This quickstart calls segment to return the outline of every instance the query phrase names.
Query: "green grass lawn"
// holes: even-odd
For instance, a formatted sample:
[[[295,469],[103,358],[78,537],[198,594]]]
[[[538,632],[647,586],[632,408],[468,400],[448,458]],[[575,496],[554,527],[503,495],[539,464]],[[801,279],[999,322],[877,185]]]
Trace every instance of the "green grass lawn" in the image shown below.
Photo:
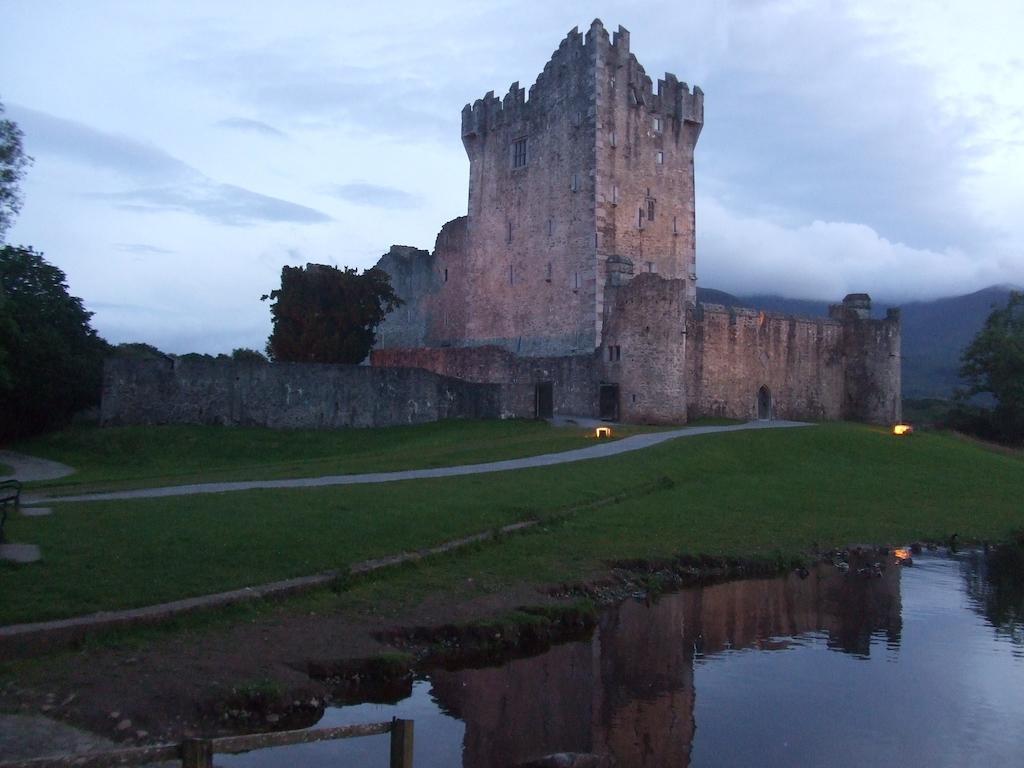
[[[337,568],[365,558],[417,548],[520,519],[552,518],[542,529],[472,551],[443,558],[415,570],[422,578],[378,577],[371,590],[448,589],[469,579],[495,589],[512,582],[551,583],[587,577],[612,559],[668,556],[679,554],[788,555],[850,542],[892,543],[945,538],[954,531],[963,539],[1001,539],[1024,526],[1024,460],[941,435],[921,434],[898,440],[882,429],[834,423],[799,429],[753,431],[693,437],[618,457],[507,473],[373,485],[301,490],[271,490],[125,502],[57,504],[53,517],[9,519],[10,539],[40,544],[45,560],[28,566],[1,566],[0,625],[157,602]],[[566,508],[622,493],[625,500],[563,516]]]
[[[30,487],[58,494],[219,481],[256,480],[400,470],[485,462],[574,449],[593,443],[592,432],[581,427],[554,427],[540,420],[476,421],[451,420],[427,424],[376,429],[306,430],[189,426],[78,428],[42,436],[13,446],[20,451],[67,464],[77,469],[76,474],[56,480],[32,483]],[[646,430],[641,426],[616,429],[618,437]]]

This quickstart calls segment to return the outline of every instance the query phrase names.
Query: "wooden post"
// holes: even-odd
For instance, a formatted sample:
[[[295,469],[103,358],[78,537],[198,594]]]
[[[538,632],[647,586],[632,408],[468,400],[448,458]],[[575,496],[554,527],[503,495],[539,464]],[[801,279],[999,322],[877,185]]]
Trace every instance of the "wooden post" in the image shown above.
[[[394,718],[392,723],[391,738],[390,768],[413,768],[413,753],[414,721]]]
[[[181,749],[182,764],[183,768],[213,768],[213,742],[209,739],[188,738],[183,741]]]

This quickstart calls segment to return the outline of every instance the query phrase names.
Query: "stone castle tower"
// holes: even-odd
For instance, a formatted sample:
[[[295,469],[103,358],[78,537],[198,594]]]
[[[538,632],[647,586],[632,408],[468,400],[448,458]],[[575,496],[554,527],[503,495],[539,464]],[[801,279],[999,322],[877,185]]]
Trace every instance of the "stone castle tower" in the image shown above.
[[[703,123],[703,94],[668,74],[655,85],[629,49],[629,33],[621,27],[612,37],[596,19],[585,36],[575,28],[564,38],[528,93],[515,82],[502,100],[490,92],[462,111],[462,139],[470,161],[468,215],[445,225],[432,258],[400,248],[382,262],[401,294],[426,298],[422,305],[409,307],[385,326],[382,346],[497,346],[526,356],[587,354],[601,344],[606,284],[624,273],[649,272],[684,281],[684,301],[695,303],[694,148]]]
[[[621,27],[611,37],[598,19],[584,36],[575,28],[564,38],[528,92],[514,82],[502,100],[490,93],[463,108],[461,135],[470,163],[467,214],[444,224],[432,252],[396,245],[379,262],[406,303],[380,327],[372,361],[375,366],[424,368],[456,378],[502,384],[506,415],[539,416],[561,413],[645,422],[680,423],[703,415],[743,418],[847,419],[887,423],[900,418],[900,326],[898,310],[873,320],[868,296],[853,293],[826,318],[800,318],[696,302],[694,150],[703,125],[704,94],[668,74],[655,85],[630,50],[629,33]]]

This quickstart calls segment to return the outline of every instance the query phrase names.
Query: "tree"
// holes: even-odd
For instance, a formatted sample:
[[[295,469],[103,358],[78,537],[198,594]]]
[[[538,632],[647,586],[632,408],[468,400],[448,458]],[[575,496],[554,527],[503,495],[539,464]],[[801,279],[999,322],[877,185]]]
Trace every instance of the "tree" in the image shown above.
[[[256,350],[249,348],[237,348],[232,351],[231,357],[234,361],[243,362],[253,362],[266,363],[267,359],[264,354]]]
[[[987,394],[996,400],[995,408],[988,414],[991,436],[1010,442],[1024,441],[1024,292],[1012,291],[1006,307],[994,309],[977,335],[963,353],[960,373],[969,387],[958,397],[963,403],[967,398]]]
[[[13,120],[0,119],[0,243],[4,242],[4,236],[21,208],[22,200],[19,185],[32,159],[24,154],[22,146],[23,133]],[[0,102],[0,117],[4,114],[4,106]]]
[[[403,303],[393,290],[387,273],[377,268],[368,269],[361,274],[351,268],[340,269],[324,265],[309,264],[305,267],[282,267],[280,288],[261,298],[274,300],[271,306],[273,329],[267,345],[267,353],[272,360],[282,362],[359,363],[365,358],[376,339],[375,330],[388,313]]]
[[[168,357],[156,347],[147,343],[139,342],[124,342],[116,345],[110,351],[110,355],[114,357],[142,360],[148,360],[165,359]]]
[[[81,299],[69,295],[64,272],[46,262],[41,254],[27,247],[3,246],[0,250],[0,439],[20,436],[62,424],[75,412],[99,403],[103,360],[109,348],[90,325],[91,313],[84,309]]]

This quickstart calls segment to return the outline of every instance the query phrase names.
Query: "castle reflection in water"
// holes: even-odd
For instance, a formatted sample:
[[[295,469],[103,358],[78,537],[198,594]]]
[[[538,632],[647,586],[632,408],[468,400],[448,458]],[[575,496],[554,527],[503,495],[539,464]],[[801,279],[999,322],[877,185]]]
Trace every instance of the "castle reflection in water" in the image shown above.
[[[455,671],[437,670],[431,674],[433,695],[443,708],[464,722],[463,766],[470,768],[512,765],[553,753],[568,752],[611,755],[619,766],[687,766],[696,729],[694,667],[702,658],[731,650],[784,648],[801,635],[813,632],[826,637],[829,649],[867,657],[873,637],[884,636],[890,648],[900,645],[901,609],[899,567],[890,563],[879,576],[841,573],[831,565],[816,566],[807,577],[736,581],[668,595],[649,606],[632,600],[604,613],[592,640],[561,645],[540,656],[513,661],[501,667]]]

